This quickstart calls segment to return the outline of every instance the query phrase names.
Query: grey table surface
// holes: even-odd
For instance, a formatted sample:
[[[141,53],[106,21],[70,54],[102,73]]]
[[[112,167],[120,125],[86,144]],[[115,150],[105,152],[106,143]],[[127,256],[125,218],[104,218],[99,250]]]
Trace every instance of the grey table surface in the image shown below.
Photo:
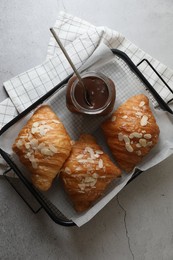
[[[80,228],[74,227],[68,228],[57,225],[42,211],[36,215],[32,213],[4,179],[0,177],[0,259],[90,259],[127,260],[131,259],[144,260],[173,260],[173,191],[172,156],[163,162],[144,173],[127,186],[98,214],[89,222]],[[59,11],[64,11],[83,18],[96,25],[105,25],[122,33],[131,41],[169,67],[173,68],[172,50],[173,36],[173,0],[162,0],[131,0],[101,0],[85,1],[49,0],[42,1],[0,0],[0,102],[5,98],[6,94],[2,86],[4,81],[44,61],[47,51],[47,46],[50,36],[49,27],[53,25],[57,17]]]

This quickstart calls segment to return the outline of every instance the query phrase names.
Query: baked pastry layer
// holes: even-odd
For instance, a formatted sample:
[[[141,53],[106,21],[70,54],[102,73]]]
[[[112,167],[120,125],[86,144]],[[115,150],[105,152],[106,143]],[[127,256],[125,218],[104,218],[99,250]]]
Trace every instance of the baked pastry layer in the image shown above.
[[[72,148],[71,154],[64,164],[60,175],[63,181],[65,189],[72,201],[76,211],[81,212],[87,210],[104,192],[110,182],[115,179],[121,175],[120,169],[113,164],[108,155],[104,153],[100,146],[96,142],[94,137],[88,134],[84,134],[80,136],[79,141],[76,141]]]
[[[65,128],[60,120],[52,110],[49,106],[45,105],[38,108],[20,132],[13,145],[13,150],[18,156],[20,160],[30,171],[32,175],[31,179],[33,184],[39,189],[45,191],[49,189],[51,185],[54,178],[55,178],[63,164],[69,155],[71,150],[71,141],[69,136]]]
[[[102,128],[107,142],[116,160],[120,167],[127,172],[131,171],[137,164],[141,162],[143,157],[146,156],[157,143],[158,141],[160,131],[149,105],[149,99],[145,95],[141,94],[140,95],[136,95],[130,98],[124,103],[112,114],[111,118],[106,121],[102,124]]]

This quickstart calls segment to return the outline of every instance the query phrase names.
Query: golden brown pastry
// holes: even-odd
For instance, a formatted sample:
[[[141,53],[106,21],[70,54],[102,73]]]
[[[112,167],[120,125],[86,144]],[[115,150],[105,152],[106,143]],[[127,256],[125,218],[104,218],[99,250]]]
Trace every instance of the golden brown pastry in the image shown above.
[[[38,108],[33,115],[22,129],[19,134],[12,147],[14,151],[19,157],[20,161],[29,169],[32,174],[32,183],[39,189],[45,191],[49,189],[51,185],[54,178],[55,178],[63,164],[69,155],[71,150],[71,140],[59,118],[56,115],[49,106],[45,105]]]
[[[155,119],[149,106],[149,100],[145,95],[141,94],[130,98],[116,110],[113,114],[111,118],[102,124],[102,128],[108,144],[119,166],[127,172],[131,171],[139,162],[141,162],[142,158],[149,153],[151,149],[155,146],[158,141],[160,131]]]
[[[81,212],[86,210],[92,205],[95,200],[101,196],[106,188],[110,182],[116,178],[121,175],[121,170],[112,163],[107,154],[104,153],[101,148],[96,142],[94,137],[87,134],[83,134],[77,142],[73,145],[72,150],[70,156],[66,161],[61,171],[60,175],[63,181],[65,189],[72,201],[76,211]]]

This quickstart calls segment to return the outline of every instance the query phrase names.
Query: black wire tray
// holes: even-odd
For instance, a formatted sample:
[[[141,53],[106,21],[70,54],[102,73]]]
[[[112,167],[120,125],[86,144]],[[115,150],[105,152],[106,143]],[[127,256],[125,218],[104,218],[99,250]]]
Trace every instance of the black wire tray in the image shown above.
[[[22,172],[22,171],[17,165],[8,153],[1,147],[0,152],[1,155],[8,165],[8,169],[4,172],[4,176],[10,184],[21,197],[30,209],[36,214],[43,208],[49,216],[55,223],[65,226],[71,226],[75,225],[75,223],[62,214],[54,204],[42,193],[35,188]],[[136,66],[131,60],[125,53],[121,51],[116,49],[112,49],[113,54],[119,63],[122,63],[123,68],[125,68],[130,77],[130,80],[137,79],[141,84],[150,94],[154,100],[159,106],[163,110],[173,114],[173,112],[168,103],[172,102],[172,99],[167,102],[164,101],[154,88],[140,71],[138,68],[145,61],[150,67],[157,75],[167,89],[173,94],[173,91],[159,74],[153,67],[148,60],[145,59],[138,63]],[[52,89],[29,107],[17,116],[3,127],[0,131],[0,137],[9,129],[17,123],[18,121],[26,116],[38,106],[40,105],[61,89],[62,89],[72,75],[70,75],[59,84]],[[140,174],[142,173],[138,169],[133,175],[133,176],[128,183],[130,182]],[[19,178],[13,178],[9,177],[11,172],[14,172]],[[116,74],[116,71],[112,71],[112,73]]]

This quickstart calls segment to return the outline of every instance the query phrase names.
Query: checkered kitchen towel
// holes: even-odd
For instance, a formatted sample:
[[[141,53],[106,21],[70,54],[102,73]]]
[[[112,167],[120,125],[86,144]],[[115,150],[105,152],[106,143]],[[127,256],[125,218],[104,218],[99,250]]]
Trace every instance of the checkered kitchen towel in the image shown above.
[[[54,27],[55,30],[73,61],[78,69],[94,52],[100,45],[102,42],[110,48],[116,48],[125,52],[132,60],[136,64],[145,58],[149,60],[173,90],[173,71],[171,70],[149,55],[135,45],[118,32],[103,26],[97,27],[79,18],[63,12],[60,13]],[[52,88],[60,82],[66,77],[72,73],[72,70],[67,60],[52,36],[51,36],[48,48],[47,58],[46,58],[45,62],[5,82],[4,86],[9,96],[10,97],[0,103],[0,128],[13,118],[20,112],[21,112]],[[144,62],[140,67],[140,69],[153,86],[154,86],[162,97],[167,101],[173,98],[173,94],[165,88],[153,71]]]

